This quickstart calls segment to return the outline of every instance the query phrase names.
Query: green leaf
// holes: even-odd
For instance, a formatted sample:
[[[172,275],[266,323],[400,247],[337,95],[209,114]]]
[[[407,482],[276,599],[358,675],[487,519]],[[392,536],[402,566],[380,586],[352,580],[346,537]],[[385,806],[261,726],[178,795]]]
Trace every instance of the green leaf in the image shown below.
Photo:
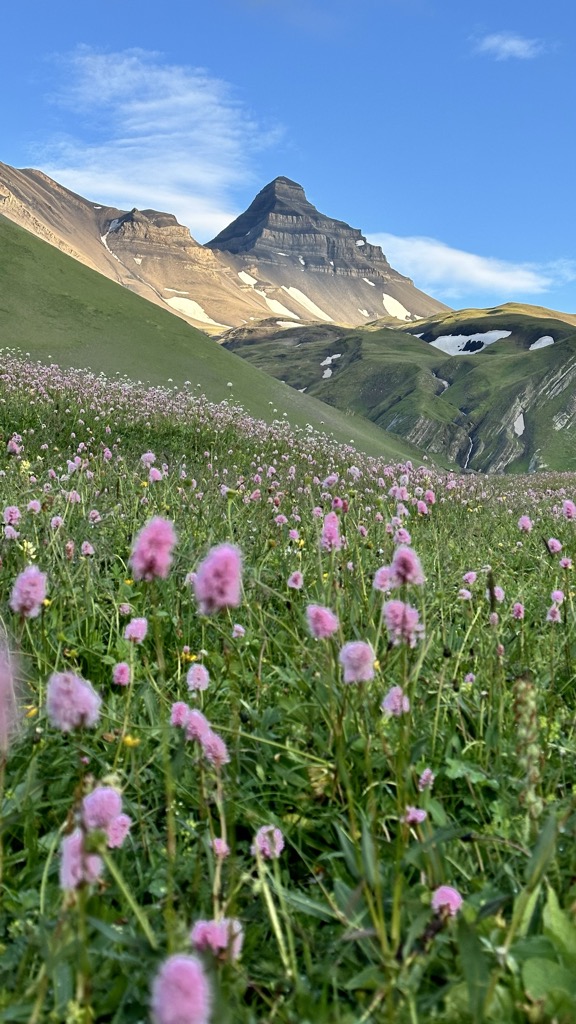
[[[527,993],[531,999],[536,1000],[548,999],[556,992],[560,992],[570,997],[576,998],[576,975],[573,970],[546,959],[534,958],[526,961],[522,969],[522,978]]]
[[[311,916],[325,922],[337,920],[336,915],[332,912],[328,906],[312,899],[300,892],[291,892],[287,890],[284,893],[285,902],[297,911]]]
[[[371,965],[352,977],[344,986],[348,991],[353,991],[362,989],[369,990],[374,990],[382,987],[386,980],[382,972],[381,968],[376,965]]]
[[[541,892],[541,884],[540,882],[525,900],[519,925],[516,933],[521,937],[526,936]]]
[[[560,908],[557,896],[553,889],[549,888],[547,902],[543,914],[544,933],[554,944],[558,951],[564,955],[572,966],[576,967],[576,927],[570,921],[566,913]]]
[[[378,868],[374,843],[368,824],[364,819],[362,826],[361,847],[362,853],[362,862],[366,878],[371,888],[374,888],[377,884]]]
[[[350,873],[354,879],[358,879],[360,876],[357,859],[357,853],[356,849],[351,841],[337,822],[334,827],[336,832],[344,859]]]
[[[469,1006],[474,1024],[481,1024],[484,1019],[483,1009],[490,978],[489,968],[482,945],[474,929],[466,920],[463,915],[459,915],[457,926],[457,937],[463,971],[468,991]]]
[[[557,824],[555,815],[551,814],[543,826],[533,851],[532,856],[526,867],[525,877],[529,888],[536,886],[541,879],[555,851],[557,832]]]

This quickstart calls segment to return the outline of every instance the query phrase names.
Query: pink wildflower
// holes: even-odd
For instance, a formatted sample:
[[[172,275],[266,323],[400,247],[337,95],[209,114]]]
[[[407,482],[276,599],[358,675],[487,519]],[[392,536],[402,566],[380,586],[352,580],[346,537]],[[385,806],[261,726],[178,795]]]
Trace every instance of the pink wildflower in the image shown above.
[[[531,519],[526,515],[522,515],[518,521],[518,528],[522,531],[527,533],[531,531],[533,527],[533,523]]]
[[[110,786],[98,786],[82,800],[82,816],[85,827],[89,830],[101,829],[106,830],[108,826],[122,811],[122,798],[120,793],[114,788]]]
[[[235,639],[245,636],[245,629],[241,624],[235,623],[233,627],[232,634],[232,638]]]
[[[172,523],[167,519],[157,516],[150,520],[139,532],[134,543],[129,561],[132,566],[134,578],[138,580],[150,581],[156,578],[166,579],[172,562],[172,550],[177,541],[176,534]]]
[[[131,677],[131,673],[129,664],[125,662],[120,662],[114,666],[112,674],[113,681],[116,685],[125,686],[129,685]]]
[[[565,500],[563,503],[563,513],[564,517],[568,520],[576,520],[576,505],[573,501],[569,500]]]
[[[201,614],[208,615],[223,608],[236,607],[241,603],[241,584],[242,558],[240,550],[235,546],[226,543],[212,548],[206,557],[200,564],[193,584],[196,598]]]
[[[428,507],[425,501],[419,500],[416,505],[418,514],[423,515],[428,514]]]
[[[414,550],[409,547],[402,546],[397,548],[394,554],[391,566],[392,571],[399,585],[408,584],[413,584],[420,585],[424,583],[425,579],[419,559]]]
[[[106,829],[107,842],[107,846],[112,849],[122,847],[131,827],[132,821],[128,815],[121,813],[111,821]]]
[[[472,593],[468,590],[464,588],[461,588],[458,593],[459,599],[464,600],[472,600]]]
[[[390,566],[381,566],[374,575],[373,588],[385,593],[390,591],[396,587],[396,578],[392,569]]]
[[[302,589],[303,584],[304,580],[303,574],[299,570],[293,572],[288,579],[287,584],[289,588],[298,590]]]
[[[404,693],[402,687],[398,686],[394,686],[389,691],[381,702],[381,710],[392,716],[398,717],[410,711],[410,703],[409,699]]]
[[[81,547],[81,555],[85,557],[90,557],[94,555],[94,547],[87,541],[83,541]]]
[[[88,519],[91,524],[97,524],[101,521],[102,517],[98,510],[94,509],[89,512]]]
[[[189,710],[185,725],[187,739],[192,740],[196,740],[202,743],[204,738],[212,732],[210,724],[206,717],[199,710]]]
[[[152,986],[151,1008],[153,1024],[208,1024],[212,1005],[212,995],[209,983],[201,963],[196,957],[182,954],[174,954],[164,961],[154,979]]]
[[[3,512],[3,516],[4,524],[9,525],[16,525],[20,521],[21,517],[21,512],[17,506],[7,506]]]
[[[255,837],[251,848],[251,852],[253,856],[259,855],[265,859],[273,859],[278,858],[285,845],[283,836],[280,829],[271,825],[260,827]]]
[[[325,550],[331,551],[334,550],[340,550],[342,546],[342,542],[339,530],[339,520],[335,511],[330,511],[324,518],[321,540],[321,547]]]
[[[210,679],[209,673],[203,664],[194,664],[189,669],[187,675],[187,686],[190,691],[199,691],[207,689]]]
[[[159,469],[155,467],[151,467],[149,471],[148,478],[150,483],[154,483],[158,482],[162,480],[162,473]]]
[[[59,870],[60,887],[64,890],[71,890],[77,888],[84,883],[90,884],[98,880],[103,870],[103,860],[96,854],[87,852],[84,847],[84,837],[81,829],[77,828],[62,840],[61,849],[60,872]]]
[[[220,859],[224,859],[229,856],[230,852],[230,848],[225,840],[221,838],[217,837],[212,840],[212,846],[215,856]]]
[[[465,683],[470,685],[474,683],[476,679],[476,675],[472,672],[470,672],[465,675],[464,680]]]
[[[563,569],[572,569],[572,559],[568,557],[564,557],[559,560],[559,566]]]
[[[152,464],[156,461],[156,455],[150,451],[143,454],[140,458],[140,462],[145,468],[149,469]]]
[[[147,635],[148,625],[147,619],[143,617],[132,618],[125,628],[124,634],[124,638],[134,643],[142,643],[146,636]]]
[[[369,681],[374,678],[374,661],[375,657],[373,649],[369,643],[362,641],[350,641],[343,646],[339,654],[339,661],[344,669],[344,683],[353,683]]]
[[[27,510],[37,515],[41,510],[41,505],[40,501],[34,499],[29,502],[27,506]]]
[[[464,574],[462,578],[463,582],[469,586],[474,584],[477,578],[477,573],[473,571],[469,571]]]
[[[306,614],[309,630],[312,636],[318,639],[329,638],[339,627],[339,621],[337,616],[329,608],[313,604],[309,604],[306,609]]]
[[[498,613],[494,612],[489,614],[489,622],[491,626],[496,627],[499,623],[499,617]]]
[[[565,596],[563,590],[556,589],[551,592],[551,600],[559,605],[563,603]]]
[[[179,701],[172,704],[171,710],[170,724],[179,727],[183,728],[187,726],[188,720],[191,710],[186,703]]]
[[[450,886],[442,885],[434,891],[432,898],[432,908],[436,914],[444,916],[455,916],[460,909],[463,901],[462,897],[456,889]]]
[[[549,609],[546,616],[546,621],[556,623],[561,622],[561,615],[559,607],[555,603]]]
[[[200,920],[195,923],[190,933],[189,939],[191,944],[200,951],[209,949],[217,956],[223,955],[227,959],[234,961],[240,957],[243,941],[243,930],[240,921],[234,918],[223,918],[217,921],[210,921]]]
[[[523,604],[517,601],[513,606],[512,613],[513,618],[520,621],[524,619],[525,611]]]
[[[46,697],[46,708],[51,724],[65,732],[81,727],[93,727],[97,724],[100,714],[101,698],[92,687],[91,683],[82,679],[71,672],[53,673],[48,682]]]
[[[430,768],[425,768],[419,778],[418,783],[418,790],[422,792],[427,789],[432,789],[435,780],[435,776]]]
[[[550,538],[547,542],[547,546],[550,553],[554,554],[559,553],[562,549],[562,544],[558,539],[554,538]]]
[[[422,638],[424,631],[424,627],[419,621],[419,613],[415,608],[399,600],[391,600],[384,605],[383,612],[390,639],[396,645],[402,642],[408,643],[410,647],[414,647],[418,640]]]
[[[10,607],[16,613],[28,618],[33,618],[38,616],[46,596],[47,576],[34,565],[30,565],[19,574],[15,581],[10,600]]]
[[[216,733],[210,729],[201,734],[200,741],[204,755],[208,761],[216,767],[220,767],[230,762],[230,757],[225,741]],[[188,727],[190,722],[190,717],[188,721]]]
[[[411,825],[420,824],[427,819],[427,813],[425,810],[412,806],[408,806],[404,815],[400,820],[406,824]]]
[[[393,540],[396,545],[410,545],[411,541],[411,536],[409,532],[405,528],[401,527],[395,532]]]

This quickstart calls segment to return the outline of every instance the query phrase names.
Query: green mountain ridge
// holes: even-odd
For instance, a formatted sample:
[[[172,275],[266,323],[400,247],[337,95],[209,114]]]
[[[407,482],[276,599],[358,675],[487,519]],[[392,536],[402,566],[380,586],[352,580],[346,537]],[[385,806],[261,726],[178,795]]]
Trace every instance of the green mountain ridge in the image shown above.
[[[188,380],[213,402],[232,400],[241,404],[252,416],[268,421],[285,418],[295,427],[315,429],[330,434],[340,443],[352,443],[359,449],[390,460],[422,457],[420,450],[396,435],[386,435],[379,426],[356,414],[352,416],[294,390],[229,352],[197,329],[82,264],[0,215],[0,347],[16,347],[29,354],[32,359],[112,374],[120,373],[142,383],[181,386]]]
[[[340,408],[353,410],[437,456],[444,456],[465,468],[491,472],[533,470],[539,468],[574,469],[576,465],[576,317],[513,303],[490,310],[467,310],[439,315],[408,325],[345,329],[314,325],[279,330],[270,322],[255,329],[237,329],[224,339],[225,346],[291,385]],[[439,337],[484,335],[488,332],[509,333],[476,353],[450,355],[433,344]]]

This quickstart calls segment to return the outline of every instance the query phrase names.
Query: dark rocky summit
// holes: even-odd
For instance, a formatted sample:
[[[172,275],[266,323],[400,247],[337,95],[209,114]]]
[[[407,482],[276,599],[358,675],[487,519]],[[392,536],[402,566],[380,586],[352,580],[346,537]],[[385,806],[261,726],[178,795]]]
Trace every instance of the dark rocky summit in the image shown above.
[[[259,260],[280,263],[283,256],[295,256],[303,266],[316,271],[362,277],[381,275],[387,278],[393,276],[406,282],[410,280],[393,271],[379,246],[370,245],[359,230],[319,212],[308,200],[301,185],[281,175],[263,188],[245,212],[207,244],[211,248],[239,255],[248,255]]]

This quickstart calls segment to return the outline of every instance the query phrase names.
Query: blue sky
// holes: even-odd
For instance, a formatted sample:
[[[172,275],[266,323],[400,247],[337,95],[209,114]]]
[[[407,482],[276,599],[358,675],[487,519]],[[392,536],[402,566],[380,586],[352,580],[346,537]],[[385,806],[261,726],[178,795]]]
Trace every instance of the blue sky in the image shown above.
[[[574,199],[576,80],[576,7],[565,0],[485,0],[479,5],[460,0],[165,0],[161,3],[144,0],[54,0],[50,5],[34,0],[30,6],[11,5],[3,11],[0,86],[3,95],[1,160],[15,166],[37,166],[89,199],[129,209],[151,207],[175,213],[199,241],[206,241],[245,208],[262,186],[280,173],[299,181],[319,210],[356,226],[382,246],[392,264],[431,294],[453,306],[486,306],[514,299],[576,312],[576,267]]]

